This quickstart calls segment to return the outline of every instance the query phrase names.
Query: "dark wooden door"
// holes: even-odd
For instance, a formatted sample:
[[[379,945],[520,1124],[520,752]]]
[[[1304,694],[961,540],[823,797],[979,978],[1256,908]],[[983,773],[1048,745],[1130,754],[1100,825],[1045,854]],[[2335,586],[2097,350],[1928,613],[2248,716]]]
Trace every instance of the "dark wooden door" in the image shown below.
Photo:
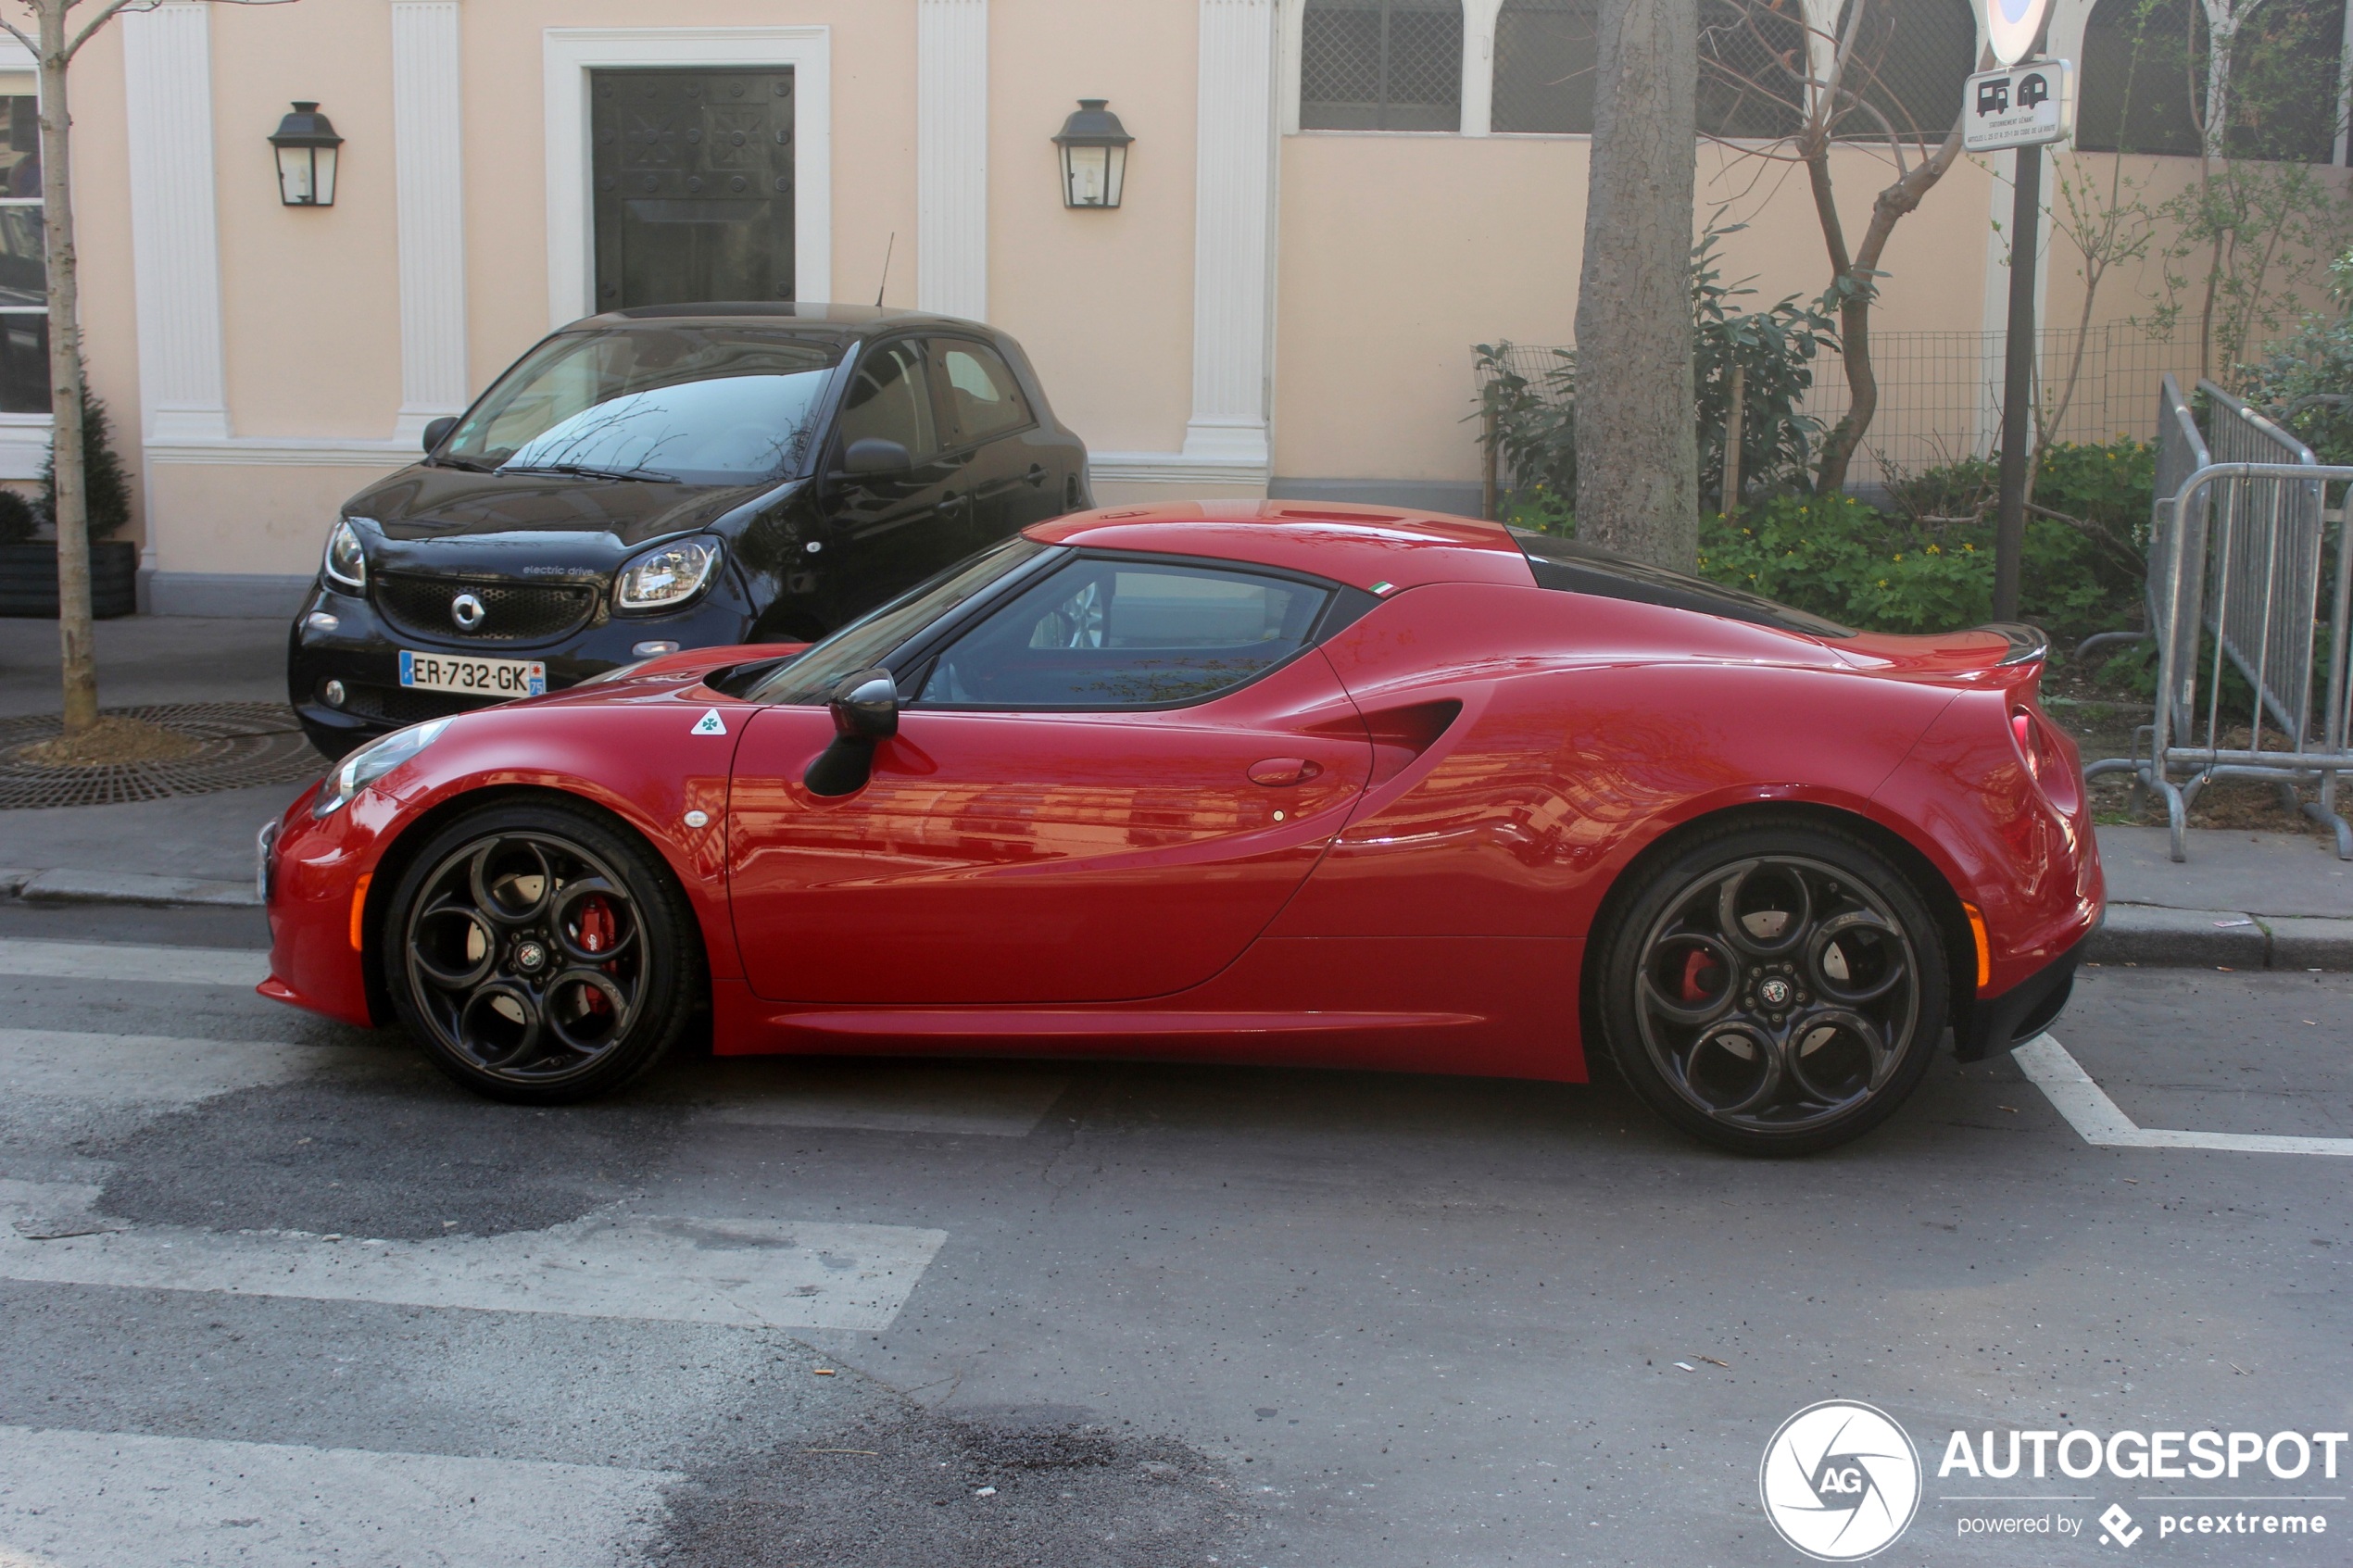
[[[602,70],[592,73],[592,163],[596,257],[596,306],[600,310],[644,305],[794,299],[794,82],[790,68],[754,70]]]

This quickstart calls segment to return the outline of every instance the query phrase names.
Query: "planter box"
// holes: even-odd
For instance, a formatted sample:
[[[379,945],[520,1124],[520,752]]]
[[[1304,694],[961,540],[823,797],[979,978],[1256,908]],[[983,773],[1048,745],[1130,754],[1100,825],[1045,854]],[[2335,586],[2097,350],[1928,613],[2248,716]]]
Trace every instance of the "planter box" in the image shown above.
[[[0,617],[56,619],[58,613],[56,546],[52,542],[0,546]],[[135,613],[139,547],[130,541],[95,541],[91,547],[91,584],[94,619],[119,618]]]

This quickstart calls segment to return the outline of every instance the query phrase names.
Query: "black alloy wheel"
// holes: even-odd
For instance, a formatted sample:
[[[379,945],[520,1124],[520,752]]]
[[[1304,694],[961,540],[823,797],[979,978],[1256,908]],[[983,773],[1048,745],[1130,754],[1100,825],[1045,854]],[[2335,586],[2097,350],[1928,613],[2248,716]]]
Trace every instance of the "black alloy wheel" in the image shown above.
[[[649,1071],[683,1033],[706,978],[693,915],[667,869],[636,836],[588,811],[550,801],[498,805],[466,814],[440,832],[410,863],[384,919],[387,982],[403,1020],[438,1066],[460,1084],[490,1098],[533,1104],[569,1103],[609,1092]]]
[[[1861,838],[1810,824],[1742,828],[1698,836],[1653,870],[1603,944],[1599,1003],[1607,1047],[1624,1077],[1655,1110],[1701,1138],[1744,1154],[1801,1154],[1843,1144],[1885,1119],[1918,1086],[1948,1021],[1946,951],[1938,926],[1903,873]]]

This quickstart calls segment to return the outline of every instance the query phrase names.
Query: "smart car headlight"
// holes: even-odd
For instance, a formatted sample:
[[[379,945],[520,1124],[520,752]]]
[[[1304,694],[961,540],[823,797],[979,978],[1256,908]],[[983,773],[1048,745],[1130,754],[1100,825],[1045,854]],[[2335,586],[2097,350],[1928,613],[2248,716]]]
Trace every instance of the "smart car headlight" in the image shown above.
[[[615,598],[620,608],[636,610],[672,608],[691,599],[704,588],[720,558],[720,547],[714,539],[689,538],[658,547],[625,563],[618,577]]]
[[[366,581],[366,558],[359,537],[351,519],[346,518],[338,521],[327,538],[322,566],[326,576],[335,584],[357,591],[364,589]]]
[[[453,718],[447,717],[403,728],[350,754],[330,774],[313,806],[314,818],[325,818],[349,802],[360,789],[422,752],[447,728]]]

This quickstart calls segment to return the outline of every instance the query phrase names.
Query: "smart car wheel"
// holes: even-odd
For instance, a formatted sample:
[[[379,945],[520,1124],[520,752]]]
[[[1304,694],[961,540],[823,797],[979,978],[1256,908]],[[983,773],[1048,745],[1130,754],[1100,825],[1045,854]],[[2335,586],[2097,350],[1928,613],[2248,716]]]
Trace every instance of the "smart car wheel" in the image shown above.
[[[1609,1049],[1633,1089],[1661,1114],[1702,1138],[1746,1154],[1802,1154],[1846,1142],[1884,1119],[1917,1087],[1947,1022],[1946,956],[1937,925],[1901,872],[1861,839],[1812,826],[1737,830],[1699,838],[1658,866],[1623,909],[1604,951],[1600,1010]]]
[[[514,804],[472,812],[443,830],[411,863],[385,913],[386,980],[402,1018],[437,1064],[459,1083],[491,1098],[541,1105],[574,1101],[612,1090],[651,1068],[683,1032],[700,986],[703,964],[692,916],[665,867],[638,840],[587,813],[550,804]]]

